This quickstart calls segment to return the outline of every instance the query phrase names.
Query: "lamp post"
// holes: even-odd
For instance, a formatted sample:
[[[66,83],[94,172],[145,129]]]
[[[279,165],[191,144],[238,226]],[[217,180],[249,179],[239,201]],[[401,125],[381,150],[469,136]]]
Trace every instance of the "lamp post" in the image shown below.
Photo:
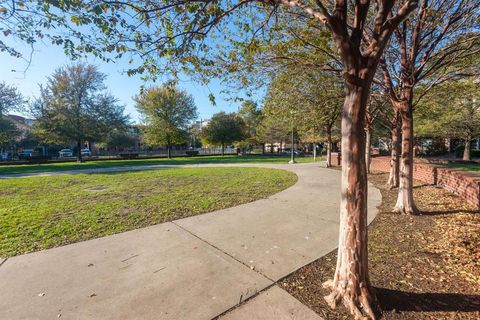
[[[293,109],[291,112],[292,125],[291,136],[291,159],[289,162],[289,164],[294,164],[296,163],[295,159],[294,148],[294,118],[295,112]]]

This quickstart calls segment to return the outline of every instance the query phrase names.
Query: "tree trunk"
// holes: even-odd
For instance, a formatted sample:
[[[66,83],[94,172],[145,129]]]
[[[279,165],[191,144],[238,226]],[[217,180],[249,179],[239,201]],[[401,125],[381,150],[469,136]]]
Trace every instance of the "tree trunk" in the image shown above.
[[[471,159],[471,151],[470,153],[471,145],[471,138],[469,138],[465,139],[465,140],[463,156],[463,160],[470,161]]]
[[[271,143],[270,146],[270,153],[272,153],[273,155],[274,151],[274,143]]]
[[[332,166],[331,161],[332,143],[332,138],[331,131],[329,130],[327,130],[327,152],[326,167],[330,167]]]
[[[170,159],[171,159],[171,145],[169,144],[167,144],[167,158]]]
[[[398,120],[398,114],[395,126],[391,130],[391,153],[390,168],[390,172],[387,184],[390,189],[397,188],[399,185],[399,169],[400,165],[399,156],[401,151],[401,147],[400,143],[401,139],[401,129],[400,124]]]
[[[316,161],[317,154],[317,150],[315,142],[313,145],[313,160]]]
[[[225,147],[224,143],[222,143],[221,148],[221,153],[223,157],[225,154],[224,149],[225,151]]]
[[[262,143],[262,155],[266,154],[265,153],[266,146],[265,143]]]
[[[80,140],[78,140],[77,143],[77,162],[81,163],[82,161],[83,163],[82,153],[81,155],[82,144]]]
[[[415,204],[413,196],[413,136],[413,109],[411,105],[403,101],[404,105],[399,107],[401,117],[402,123],[402,141],[401,146],[400,169],[399,185],[397,201],[393,210],[398,213],[409,214],[417,214],[418,210]]]
[[[365,129],[366,141],[366,146],[365,155],[366,167],[367,173],[370,173],[371,155],[371,129],[370,125],[367,124],[366,131]]]
[[[365,158],[365,112],[369,85],[360,86],[350,83],[343,108],[341,131],[342,135],[341,146],[342,158],[341,156],[342,168],[340,218],[339,242],[336,271],[333,280],[327,281],[324,286],[331,289],[332,293],[324,298],[333,309],[341,299],[344,304],[357,319],[363,318],[363,313],[367,314],[370,318],[375,319],[375,314],[372,307],[375,299],[368,275],[367,222],[367,180]]]

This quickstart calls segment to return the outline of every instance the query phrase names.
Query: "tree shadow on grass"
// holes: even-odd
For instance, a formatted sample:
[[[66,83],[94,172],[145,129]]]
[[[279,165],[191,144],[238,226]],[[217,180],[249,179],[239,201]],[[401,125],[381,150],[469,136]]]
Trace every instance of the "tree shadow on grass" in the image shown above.
[[[480,312],[480,295],[476,295],[455,293],[433,293],[429,292],[425,293],[408,292],[388,289],[384,288],[375,288],[378,301],[382,310],[389,311],[397,310],[395,311],[438,312]]]

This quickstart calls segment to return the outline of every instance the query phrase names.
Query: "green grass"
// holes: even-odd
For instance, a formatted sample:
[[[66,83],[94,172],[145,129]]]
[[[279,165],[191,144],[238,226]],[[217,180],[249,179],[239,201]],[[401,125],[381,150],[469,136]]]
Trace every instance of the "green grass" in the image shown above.
[[[51,172],[84,169],[92,169],[116,167],[155,165],[168,165],[199,164],[222,163],[286,163],[291,159],[287,156],[244,156],[228,155],[226,156],[190,157],[181,157],[169,159],[164,158],[150,159],[124,160],[89,161],[84,163],[69,162],[61,163],[53,163],[33,165],[0,165],[0,175],[4,175],[28,173]],[[313,162],[313,157],[297,157],[297,162]]]
[[[480,164],[476,163],[449,163],[444,165],[447,166],[445,167],[459,169],[476,173],[480,173]]]
[[[297,181],[297,176],[289,171],[261,168],[178,168],[121,173],[82,174],[0,180],[0,257],[12,256],[108,235],[233,206],[267,197],[292,185]],[[84,189],[94,187],[106,187],[101,191],[89,191]]]

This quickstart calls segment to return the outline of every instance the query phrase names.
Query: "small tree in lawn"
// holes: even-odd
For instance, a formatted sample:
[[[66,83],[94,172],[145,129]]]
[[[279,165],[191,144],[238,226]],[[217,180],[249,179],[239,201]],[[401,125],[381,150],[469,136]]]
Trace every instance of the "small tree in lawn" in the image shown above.
[[[175,83],[167,83],[160,87],[151,87],[135,97],[136,107],[143,119],[144,124],[143,129],[143,138],[146,143],[150,145],[167,145],[167,157],[171,159],[171,146],[184,143],[188,140],[188,127],[197,116],[197,108],[192,96],[185,91],[177,89]]]
[[[472,79],[466,79],[459,81],[452,81],[446,82],[431,90],[417,107],[416,112],[418,116],[418,122],[416,126],[419,134],[431,137],[450,138],[462,139],[464,144],[463,160],[471,160],[471,140],[480,135],[480,95],[479,84]]]
[[[124,128],[128,122],[128,116],[124,115],[124,107],[118,104],[118,100],[106,92],[104,82],[106,75],[98,71],[97,67],[83,63],[78,63],[57,69],[48,80],[46,86],[41,88],[41,97],[33,103],[31,112],[37,117],[34,128],[35,133],[43,142],[58,144],[76,142],[77,148],[77,161],[82,162],[81,150],[84,142],[101,141],[111,129]]]
[[[246,135],[246,128],[244,120],[235,113],[230,113],[220,112],[213,115],[213,116],[206,127],[202,130],[202,138],[208,143],[214,145],[220,145],[222,149],[222,154],[224,156],[225,146],[234,142],[243,140]]]

